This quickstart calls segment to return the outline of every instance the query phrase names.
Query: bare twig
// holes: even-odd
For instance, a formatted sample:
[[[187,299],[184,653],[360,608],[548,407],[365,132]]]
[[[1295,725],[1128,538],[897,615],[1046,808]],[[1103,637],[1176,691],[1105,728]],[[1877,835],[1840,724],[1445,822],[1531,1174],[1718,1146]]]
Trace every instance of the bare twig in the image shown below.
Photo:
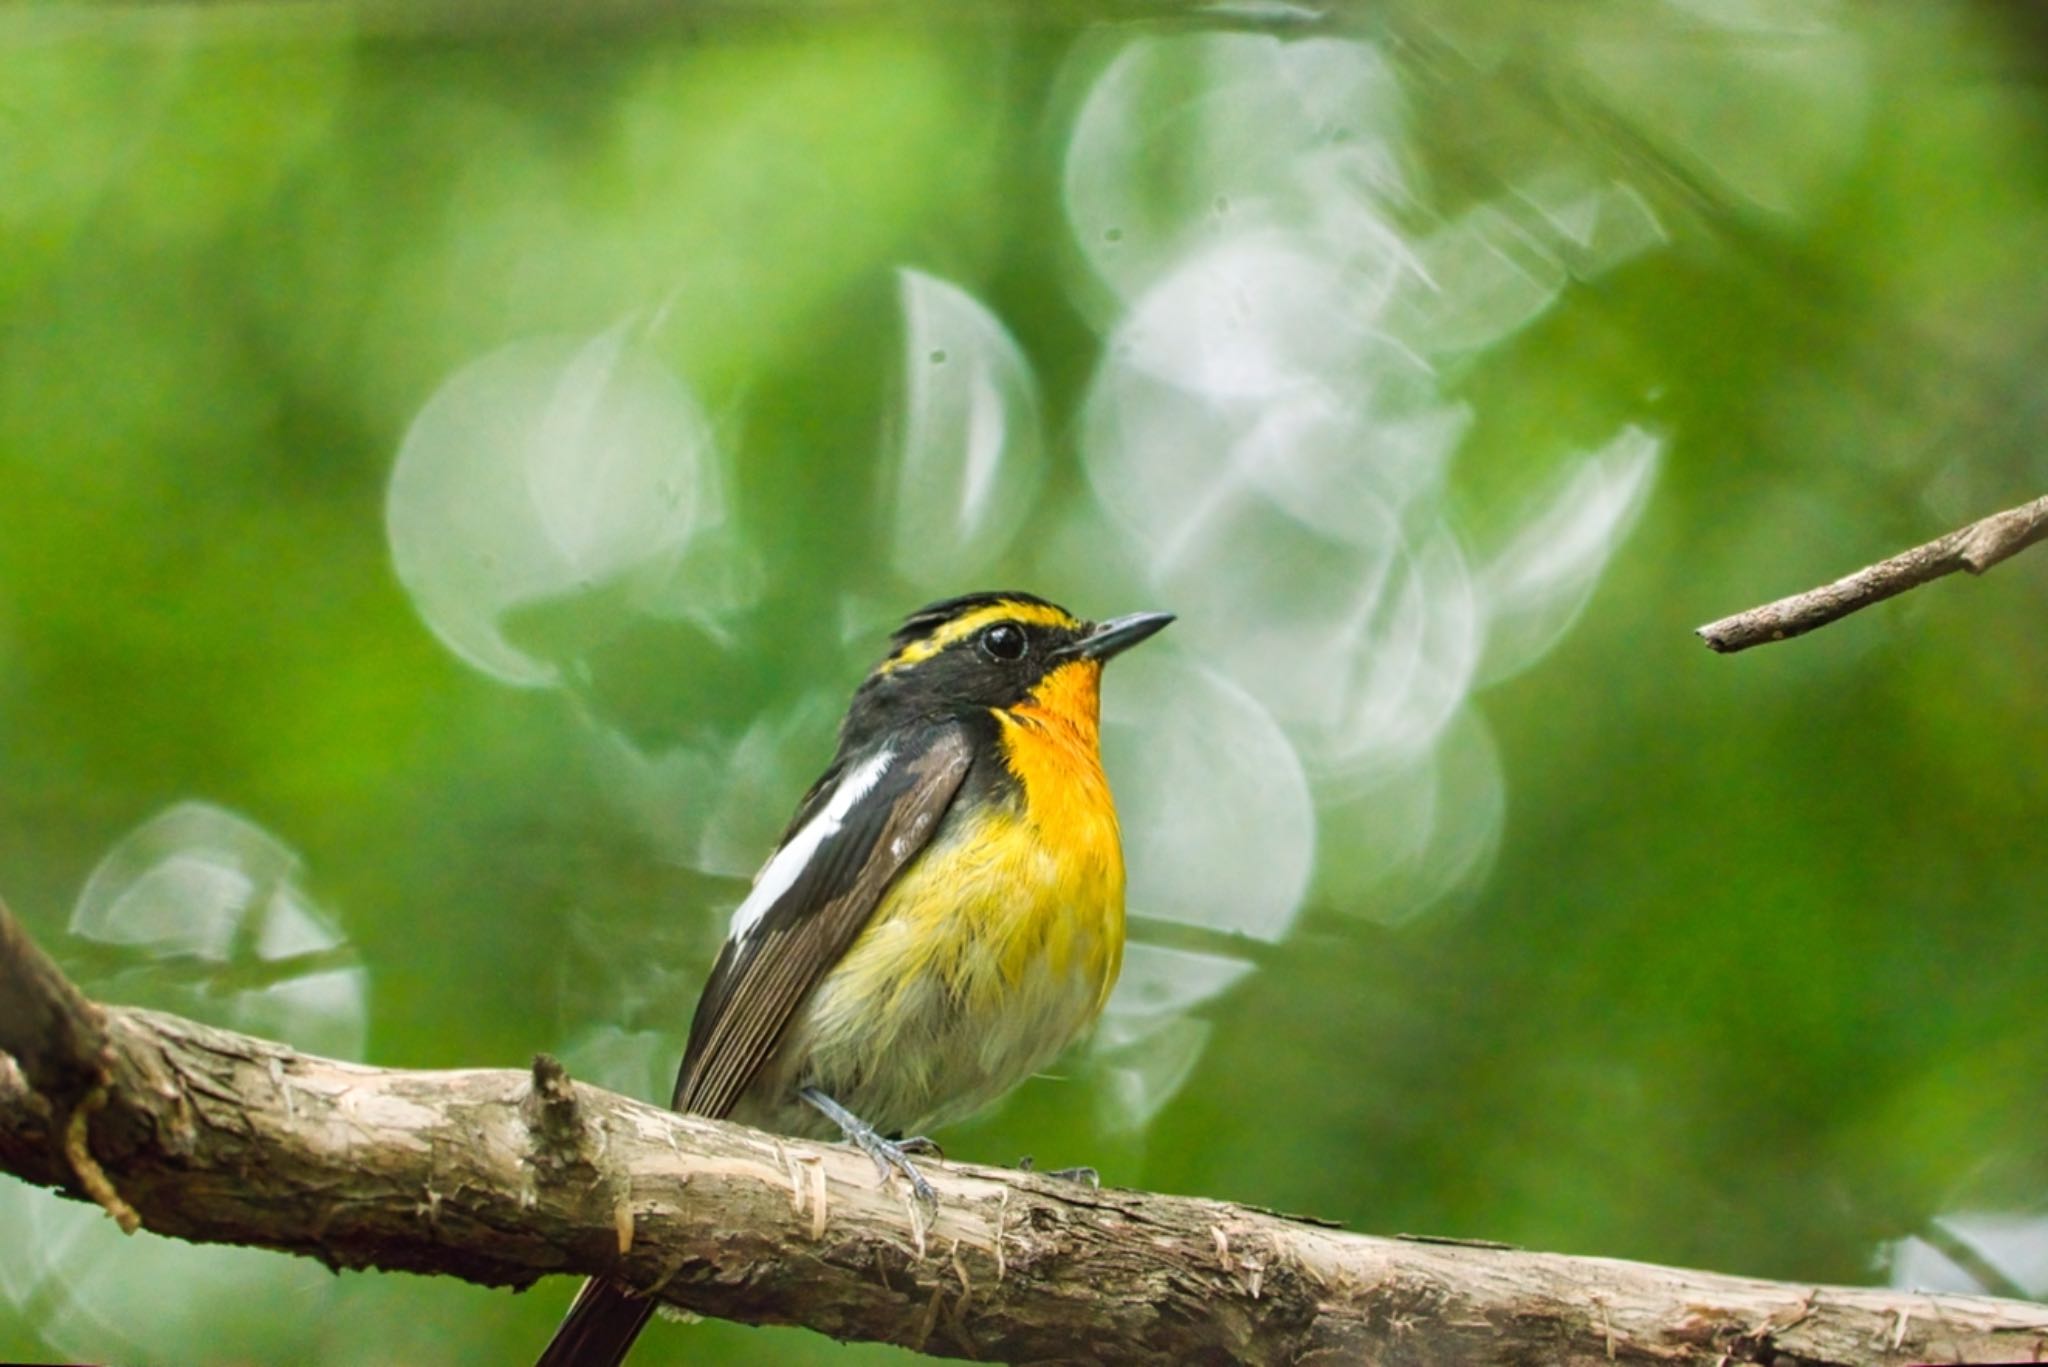
[[[1793,1361],[1803,1365],[2031,1359],[2048,1339],[2048,1307],[1987,1298],[1784,1284],[1619,1261],[1354,1235],[1220,1202],[1090,1187],[1045,1176],[931,1161],[923,1165],[940,1198],[927,1230],[857,1150],[788,1139],[647,1106],[568,1080],[554,1068],[420,1072],[349,1065],[159,1013],[85,1004],[0,907],[0,985],[42,993],[42,1003],[6,1002],[4,1046],[12,1057],[46,1058],[70,1047],[25,1037],[24,1022],[62,1032],[80,1005],[98,1022],[100,1079],[0,1062],[0,1169],[83,1200],[111,1193],[148,1228],[184,1239],[278,1248],[330,1263],[449,1274],[482,1284],[525,1285],[548,1273],[610,1274],[684,1309],[753,1323],[802,1323],[838,1338],[880,1340],[984,1359],[1130,1363],[1390,1361],[1424,1364]],[[586,1141],[572,1164],[533,1162],[571,1123]],[[65,1153],[68,1116],[92,1115],[89,1163]]]
[[[1695,629],[1715,652],[1728,653],[1806,633],[1874,603],[1960,570],[1979,575],[1999,562],[2048,537],[2048,495],[1985,518],[1925,544],[1900,553],[1829,584],[1742,612]]]

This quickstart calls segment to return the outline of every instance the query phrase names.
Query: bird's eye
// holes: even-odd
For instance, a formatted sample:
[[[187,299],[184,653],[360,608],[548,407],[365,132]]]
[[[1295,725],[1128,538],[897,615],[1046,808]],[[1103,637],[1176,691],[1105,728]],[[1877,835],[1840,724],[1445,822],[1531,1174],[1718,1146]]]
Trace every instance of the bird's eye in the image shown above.
[[[979,639],[980,647],[990,658],[1000,662],[1013,662],[1023,657],[1028,651],[1028,639],[1023,629],[1015,623],[1005,622],[993,625],[982,632]]]

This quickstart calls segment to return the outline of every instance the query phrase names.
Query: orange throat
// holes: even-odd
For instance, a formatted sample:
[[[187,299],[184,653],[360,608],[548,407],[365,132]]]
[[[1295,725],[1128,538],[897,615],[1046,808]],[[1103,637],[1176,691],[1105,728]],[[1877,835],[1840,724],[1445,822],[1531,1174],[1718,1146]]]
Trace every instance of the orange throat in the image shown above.
[[[1064,738],[1083,746],[1092,754],[1098,746],[1100,662],[1092,660],[1078,660],[1059,666],[1044,677],[1025,700],[1009,710],[1011,715],[1066,733]]]
[[[1008,766],[1023,788],[1025,815],[1046,844],[1108,882],[1120,907],[1122,872],[1116,813],[1099,757],[1099,661],[1085,660],[1064,664],[1047,675],[1023,702],[996,713],[1003,730],[1003,747]]]

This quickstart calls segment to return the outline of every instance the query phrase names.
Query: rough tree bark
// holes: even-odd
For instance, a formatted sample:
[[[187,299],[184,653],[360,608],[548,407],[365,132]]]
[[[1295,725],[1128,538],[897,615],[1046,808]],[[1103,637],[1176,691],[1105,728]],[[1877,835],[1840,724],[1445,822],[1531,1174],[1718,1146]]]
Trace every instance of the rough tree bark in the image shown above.
[[[532,1070],[392,1071],[330,1060],[167,1015],[88,1003],[0,905],[0,1169],[103,1206],[127,1228],[310,1255],[332,1266],[400,1269],[521,1287],[548,1273],[613,1273],[689,1311],[758,1323],[799,1323],[842,1338],[877,1339],[948,1355],[1019,1361],[1479,1364],[1578,1362],[1841,1364],[2041,1360],[2048,1355],[2048,1307],[1984,1298],[1798,1285],[1490,1246],[1368,1237],[1229,1203],[1087,1187],[1023,1173],[933,1162],[938,1209],[924,1213],[858,1153],[670,1113],[573,1082],[544,1058]]]

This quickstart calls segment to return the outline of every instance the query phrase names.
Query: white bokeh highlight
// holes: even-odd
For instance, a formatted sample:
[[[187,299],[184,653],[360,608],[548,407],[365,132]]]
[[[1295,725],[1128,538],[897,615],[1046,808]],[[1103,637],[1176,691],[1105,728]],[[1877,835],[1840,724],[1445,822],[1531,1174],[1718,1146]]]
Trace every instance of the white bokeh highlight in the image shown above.
[[[1514,334],[1541,316],[1557,298],[1568,276],[1561,261],[1509,214],[1491,204],[1480,204],[1413,243],[1414,269],[1386,323],[1389,332],[1404,345],[1428,355],[1454,355],[1483,350]]]
[[[1316,822],[1309,786],[1295,749],[1267,711],[1243,689],[1178,652],[1150,649],[1117,660],[1104,691],[1105,760],[1113,779],[1130,878],[1127,898],[1131,912],[1269,942],[1286,935],[1298,910],[1314,863]],[[1229,857],[1248,848],[1260,851],[1256,861]]]
[[[1042,409],[1035,377],[1015,339],[989,309],[958,286],[917,270],[898,271],[904,333],[903,364],[904,408],[887,503],[894,520],[892,556],[899,573],[914,583],[967,583],[1003,555],[1031,510],[1045,474]]]
[[[1932,1219],[1933,1237],[1907,1236],[1885,1245],[1880,1252],[1892,1286],[1904,1290],[1973,1294],[2007,1294],[2014,1289],[2026,1297],[2048,1297],[2048,1215],[2037,1211],[1976,1210],[1945,1213]],[[2004,1277],[2008,1287],[1989,1286],[1949,1252],[1967,1250],[1969,1260]]]
[[[1480,569],[1478,588],[1489,618],[1484,676],[1489,683],[1510,676],[1543,656],[1573,624],[1592,593],[1614,549],[1638,518],[1654,480],[1662,448],[1661,438],[1631,425],[1598,450],[1568,463],[1531,504],[1510,538]]]
[[[1081,460],[1109,531],[1130,559],[1098,574],[1103,596],[1180,614],[1168,644],[1115,671],[1106,688],[1112,772],[1126,816],[1134,913],[1199,933],[1265,938],[1290,926],[1310,888],[1345,913],[1400,925],[1483,881],[1499,845],[1508,789],[1475,690],[1539,659],[1574,622],[1654,484],[1661,439],[1629,426],[1584,454],[1532,451],[1557,474],[1475,544],[1447,497],[1475,413],[1456,388],[1474,359],[1514,342],[1553,310],[1568,289],[1661,245],[1664,231],[1640,194],[1561,155],[1489,198],[1434,217],[1423,205],[1398,74],[1370,42],[1215,33],[1128,38],[1115,52],[1086,51],[1062,186],[1069,226],[1087,272],[1072,283],[1076,303],[1105,336],[1078,425]],[[1238,981],[1248,964],[1221,938],[1214,953],[1140,942],[1095,1045],[1108,1114],[1141,1125],[1184,1079],[1204,1045],[1200,1006]],[[1219,694],[1254,745],[1180,754],[1175,736],[1209,737]],[[1218,811],[1170,815],[1149,796],[1172,785],[1204,787]],[[1146,743],[1120,747],[1115,721],[1124,706],[1146,719]],[[1316,836],[1310,848],[1266,826],[1268,810]],[[1086,545],[1092,512],[1056,545]],[[1276,867],[1279,888],[1245,887]]]
[[[433,395],[407,430],[389,484],[385,517],[394,567],[426,623],[448,648],[470,665],[505,683],[539,687],[560,682],[560,664],[524,653],[503,636],[502,620],[509,611],[636,578],[651,593],[678,567],[693,537],[722,521],[712,429],[690,390],[645,348],[638,324],[628,321],[592,338],[548,337],[514,342],[458,370]]]
[[[1445,726],[1434,747],[1408,757],[1408,762],[1319,786],[1319,826],[1327,832],[1312,889],[1317,901],[1344,915],[1389,925],[1407,924],[1478,887],[1489,873],[1500,843],[1506,808],[1505,779],[1491,733],[1475,707],[1466,706]]]
[[[334,918],[311,899],[301,885],[302,863],[294,852],[253,822],[215,805],[190,800],[167,809],[118,841],[94,868],[73,908],[70,933],[126,955],[120,977],[128,993],[218,1024],[281,1039],[313,1052],[345,1058],[361,1057],[367,1022],[367,976]],[[280,973],[274,968],[307,957],[305,971]]]
[[[1407,198],[1407,179],[1399,149],[1403,96],[1392,68],[1371,45],[1332,39],[1294,41],[1249,34],[1213,33],[1131,42],[1116,52],[1090,86],[1076,114],[1065,160],[1062,197],[1075,240],[1097,283],[1118,300],[1129,300],[1205,243],[1306,224],[1357,243],[1372,239],[1347,209],[1356,198],[1384,204]]]
[[[50,1350],[80,1362],[116,1360],[141,1363],[213,1360],[256,1360],[264,1345],[221,1326],[249,1304],[288,1304],[309,1315],[330,1315],[341,1294],[339,1280],[318,1262],[253,1249],[189,1243],[144,1231],[129,1237],[95,1205],[54,1199],[46,1191],[11,1181],[0,1188],[0,1292],[0,1303],[10,1304]]]

